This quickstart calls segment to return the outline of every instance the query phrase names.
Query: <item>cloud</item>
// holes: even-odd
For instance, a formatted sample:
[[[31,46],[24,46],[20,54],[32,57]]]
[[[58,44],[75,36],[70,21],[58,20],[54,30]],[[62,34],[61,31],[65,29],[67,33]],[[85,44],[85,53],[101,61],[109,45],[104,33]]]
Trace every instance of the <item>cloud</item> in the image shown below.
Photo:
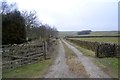
[[[118,1],[120,0],[17,0],[16,1],[20,10],[36,10],[38,13],[40,19],[43,23],[47,23],[51,25],[55,25],[58,29],[59,30],[79,30],[84,29],[101,30],[117,30],[118,10],[117,12],[118,5]],[[15,0],[9,0],[11,3],[12,1],[14,2]]]

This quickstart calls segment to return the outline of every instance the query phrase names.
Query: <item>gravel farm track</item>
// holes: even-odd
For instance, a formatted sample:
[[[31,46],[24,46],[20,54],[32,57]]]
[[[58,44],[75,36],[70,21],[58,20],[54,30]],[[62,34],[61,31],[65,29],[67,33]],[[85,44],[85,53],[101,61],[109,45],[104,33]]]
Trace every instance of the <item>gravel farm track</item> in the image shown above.
[[[66,60],[65,50],[63,46],[63,43],[70,49],[76,54],[74,55],[77,55],[78,60],[81,62],[85,69],[87,73],[88,76],[89,74],[89,78],[111,78],[97,66],[87,57],[83,55],[80,51],[73,46],[69,44],[69,43],[62,39],[63,40],[59,40],[59,47],[57,56],[53,64],[54,65],[51,65],[47,73],[44,77],[47,78],[78,78],[77,75],[76,75],[69,70],[69,66],[67,65]],[[82,78],[81,76],[78,77]],[[85,78],[84,76],[83,78]]]

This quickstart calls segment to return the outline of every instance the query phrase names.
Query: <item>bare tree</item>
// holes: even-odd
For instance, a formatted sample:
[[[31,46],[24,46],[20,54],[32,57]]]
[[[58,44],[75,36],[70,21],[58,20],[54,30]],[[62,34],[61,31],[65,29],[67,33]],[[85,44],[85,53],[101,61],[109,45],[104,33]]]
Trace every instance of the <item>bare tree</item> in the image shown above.
[[[33,27],[35,27],[41,24],[38,19],[36,13],[36,11],[22,11],[22,16],[25,18],[26,22],[26,26],[30,28]]]
[[[10,5],[5,1],[1,1],[0,4],[1,4],[0,7],[0,13],[2,14],[6,14],[11,12],[17,10],[17,8],[16,3],[10,4]]]
[[[41,24],[38,19],[36,12],[37,11],[23,11],[21,12],[23,17],[24,17],[25,21],[26,28],[27,34],[27,36],[33,38],[34,36],[35,38],[37,34],[38,36],[37,32],[38,32],[37,28],[38,30],[37,26],[38,28]]]

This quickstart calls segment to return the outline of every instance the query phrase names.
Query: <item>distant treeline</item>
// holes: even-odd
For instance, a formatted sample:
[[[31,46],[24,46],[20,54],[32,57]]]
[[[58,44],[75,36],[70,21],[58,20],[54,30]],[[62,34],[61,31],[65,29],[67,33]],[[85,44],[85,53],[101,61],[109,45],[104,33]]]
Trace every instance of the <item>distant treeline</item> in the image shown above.
[[[7,2],[3,1],[4,2],[0,2],[1,4],[1,8],[0,15],[2,15],[2,44],[17,44],[25,42],[29,40],[37,39],[46,40],[47,40],[52,37],[56,37],[58,34],[58,32],[56,28],[54,26],[53,29],[50,25],[46,24],[43,24],[39,21],[37,16],[36,11],[19,11],[16,6],[16,4],[8,4]]]
[[[77,32],[78,35],[84,35],[89,34],[93,31],[89,30],[85,30]]]

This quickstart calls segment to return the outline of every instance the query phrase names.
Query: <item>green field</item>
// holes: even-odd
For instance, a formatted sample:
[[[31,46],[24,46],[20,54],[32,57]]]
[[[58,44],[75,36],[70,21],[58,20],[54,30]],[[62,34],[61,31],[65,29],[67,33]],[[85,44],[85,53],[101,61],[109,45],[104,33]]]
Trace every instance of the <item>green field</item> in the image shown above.
[[[96,31],[92,32],[90,34],[86,35],[80,35],[83,36],[118,36],[118,31]]]
[[[94,41],[99,42],[107,42],[118,43],[118,38],[116,37],[106,37],[108,38],[103,37],[101,38],[71,38],[69,39],[73,39],[85,41],[93,41],[96,42]]]
[[[59,31],[59,35],[60,37],[71,36],[76,36],[77,35],[77,31]]]
[[[77,35],[77,32],[79,31],[59,31],[59,35],[60,37],[69,36],[118,36],[118,31],[94,31],[87,35]],[[119,35],[120,35],[120,34],[119,33]]]

